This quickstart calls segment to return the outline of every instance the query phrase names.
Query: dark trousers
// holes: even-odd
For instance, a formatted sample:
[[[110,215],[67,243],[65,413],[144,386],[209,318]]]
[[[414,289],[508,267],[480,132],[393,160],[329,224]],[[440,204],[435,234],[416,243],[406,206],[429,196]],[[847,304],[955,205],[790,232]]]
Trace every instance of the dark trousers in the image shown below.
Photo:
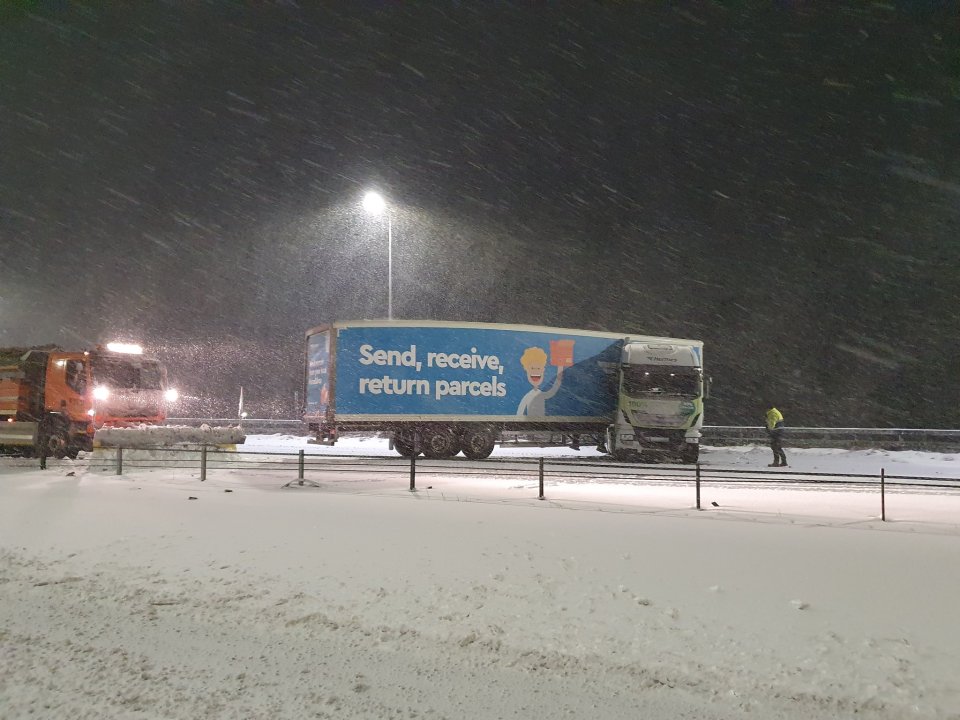
[[[770,441],[770,446],[774,456],[774,463],[784,465],[788,464],[785,455],[782,444],[782,432],[773,431],[769,433]]]

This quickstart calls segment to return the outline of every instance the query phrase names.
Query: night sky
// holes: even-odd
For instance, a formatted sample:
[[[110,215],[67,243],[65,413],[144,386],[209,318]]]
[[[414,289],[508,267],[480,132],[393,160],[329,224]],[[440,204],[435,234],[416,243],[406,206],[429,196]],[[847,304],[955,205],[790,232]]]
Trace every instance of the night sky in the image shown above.
[[[141,341],[166,360],[172,377],[193,400],[185,414],[233,413],[241,384],[252,415],[293,417],[301,380],[303,330],[323,322],[386,316],[386,225],[359,208],[367,188],[388,196],[394,223],[394,317],[542,324],[701,338],[716,389],[707,424],[760,424],[760,403],[772,398],[793,425],[960,427],[960,10],[947,0],[804,2],[408,2],[182,1],[139,3],[6,0],[0,14],[0,346],[52,342],[75,349],[116,338]]]

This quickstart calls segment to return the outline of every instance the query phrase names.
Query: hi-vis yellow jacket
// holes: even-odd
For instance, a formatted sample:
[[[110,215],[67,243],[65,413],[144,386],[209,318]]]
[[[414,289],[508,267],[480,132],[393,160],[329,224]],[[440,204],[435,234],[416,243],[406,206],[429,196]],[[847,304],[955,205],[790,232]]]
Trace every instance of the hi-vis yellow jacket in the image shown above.
[[[777,408],[773,407],[766,412],[766,419],[767,429],[771,431],[775,429],[779,424],[782,425],[784,417]]]

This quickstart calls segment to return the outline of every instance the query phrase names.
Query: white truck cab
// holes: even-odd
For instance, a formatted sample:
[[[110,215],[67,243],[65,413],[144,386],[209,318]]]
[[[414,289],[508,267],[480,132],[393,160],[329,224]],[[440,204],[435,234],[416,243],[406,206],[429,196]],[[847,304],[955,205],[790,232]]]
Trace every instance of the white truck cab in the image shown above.
[[[671,457],[684,462],[697,462],[699,454],[699,444],[703,422],[703,401],[708,391],[709,382],[703,374],[703,345],[698,341],[667,343],[628,340],[623,345],[619,376],[619,396],[616,422],[607,429],[607,450],[616,458],[625,459],[642,454],[652,454]]]

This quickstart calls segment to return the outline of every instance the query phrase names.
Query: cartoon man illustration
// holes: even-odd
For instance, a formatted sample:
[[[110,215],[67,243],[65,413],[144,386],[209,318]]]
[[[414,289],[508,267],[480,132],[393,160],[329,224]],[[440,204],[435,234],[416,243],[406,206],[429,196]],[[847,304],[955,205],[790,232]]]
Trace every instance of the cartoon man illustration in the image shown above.
[[[548,355],[541,347],[529,347],[524,352],[520,360],[527,374],[528,379],[533,387],[523,398],[518,406],[517,415],[532,417],[547,416],[545,402],[557,394],[560,389],[564,367],[561,363],[557,368],[557,377],[548,391],[539,390],[544,378]]]

